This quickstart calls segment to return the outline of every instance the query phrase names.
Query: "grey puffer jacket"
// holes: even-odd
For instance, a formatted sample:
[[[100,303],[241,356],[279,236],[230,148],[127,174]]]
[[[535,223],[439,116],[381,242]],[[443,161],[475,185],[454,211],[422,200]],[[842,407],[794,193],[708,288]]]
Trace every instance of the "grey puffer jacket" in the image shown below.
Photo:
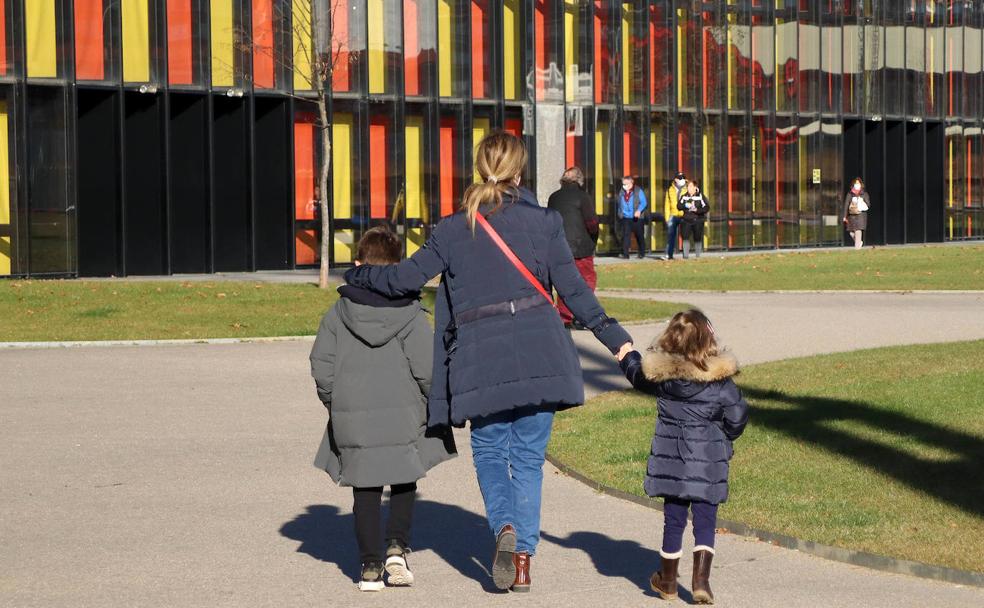
[[[732,378],[738,371],[738,361],[727,352],[708,359],[706,372],[681,356],[650,350],[644,359],[636,350],[625,356],[620,364],[628,379],[636,389],[658,397],[658,419],[649,457],[644,488],[649,496],[668,496],[714,504],[725,502],[728,496],[729,462],[733,454],[732,442],[742,434],[748,419],[748,405]]]
[[[433,331],[416,296],[390,300],[366,289],[344,286],[338,289],[342,298],[324,316],[310,356],[311,366],[319,397],[329,410],[329,420],[314,465],[329,474],[333,480],[343,486],[372,487],[413,482],[424,476],[427,470],[455,455],[453,437],[448,433],[435,434],[426,431],[426,396],[431,388],[432,342]]]

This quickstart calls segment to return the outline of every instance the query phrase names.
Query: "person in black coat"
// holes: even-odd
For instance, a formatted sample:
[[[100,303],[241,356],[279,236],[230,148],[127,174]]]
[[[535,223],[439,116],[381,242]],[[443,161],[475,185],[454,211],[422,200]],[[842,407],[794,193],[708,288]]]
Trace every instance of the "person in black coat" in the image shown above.
[[[498,131],[479,142],[474,163],[482,181],[469,187],[458,212],[442,220],[421,249],[403,263],[387,266],[364,265],[348,270],[344,279],[351,285],[370,288],[392,298],[421,289],[433,276],[442,275],[435,306],[434,370],[428,405],[428,426],[461,425],[470,420],[473,457],[489,524],[497,540],[491,575],[498,589],[530,590],[529,565],[539,540],[542,467],[555,411],[584,403],[582,372],[576,349],[546,293],[555,287],[574,315],[614,354],[628,352],[632,338],[614,319],[608,317],[575,265],[559,212],[540,207],[532,193],[518,186],[528,160],[523,140]],[[500,249],[479,219],[484,219],[532,276],[529,281]]]
[[[655,339],[645,357],[632,350],[619,362],[633,387],[657,398],[658,418],[648,461],[645,488],[647,495],[664,497],[664,528],[660,570],[652,575],[650,586],[666,600],[677,597],[677,571],[682,552],[682,537],[687,522],[688,510],[692,511],[695,541],[692,592],[696,603],[714,603],[709,581],[718,506],[728,498],[729,462],[733,454],[732,442],[743,433],[748,417],[748,406],[732,378],[738,373],[738,361],[728,352],[719,352],[711,323],[703,313],[692,309],[675,315],[662,335]]]
[[[688,179],[684,192],[678,201],[677,206],[678,210],[683,211],[682,222],[683,258],[688,259],[691,245],[692,238],[696,248],[696,257],[700,257],[703,250],[704,222],[709,209],[708,201],[694,181]]]
[[[599,235],[599,223],[592,198],[584,189],[584,172],[578,167],[574,166],[567,169],[562,176],[560,189],[551,194],[548,200],[548,208],[559,212],[563,220],[564,232],[574,258],[574,262],[581,275],[592,290],[596,288],[597,276],[594,266],[594,256],[596,243]],[[572,325],[579,329],[584,327],[573,324],[573,314],[560,298],[557,308],[565,325]]]

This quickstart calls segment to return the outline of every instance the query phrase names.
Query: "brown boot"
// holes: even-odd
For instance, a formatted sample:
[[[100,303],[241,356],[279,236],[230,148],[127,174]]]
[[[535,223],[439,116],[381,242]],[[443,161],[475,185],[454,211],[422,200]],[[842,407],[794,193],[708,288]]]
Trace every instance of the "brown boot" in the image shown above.
[[[530,576],[531,556],[526,552],[518,552],[514,554],[514,561],[516,568],[516,573],[514,583],[510,589],[515,592],[530,592],[532,580]]]
[[[692,583],[692,591],[693,599],[696,604],[714,604],[714,599],[713,594],[709,585],[709,578],[714,551],[708,547],[698,547],[693,554],[694,561]]]
[[[678,595],[678,568],[680,557],[680,553],[676,553],[674,558],[668,558],[661,553],[661,566],[659,571],[653,573],[650,579],[650,585],[653,591],[657,592],[662,599],[669,600],[677,599]]]
[[[516,578],[516,565],[514,560],[516,545],[516,534],[513,525],[506,524],[500,531],[497,537],[494,557],[492,567],[492,575],[494,584],[498,589],[507,590],[512,586]]]

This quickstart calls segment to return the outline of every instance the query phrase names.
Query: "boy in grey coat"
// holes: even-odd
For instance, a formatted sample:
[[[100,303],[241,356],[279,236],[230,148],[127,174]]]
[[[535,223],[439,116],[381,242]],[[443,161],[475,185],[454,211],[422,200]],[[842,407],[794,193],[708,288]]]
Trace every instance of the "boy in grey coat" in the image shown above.
[[[414,580],[406,559],[417,482],[430,468],[456,455],[451,433],[433,436],[426,430],[426,402],[430,390],[434,335],[417,296],[390,299],[363,288],[347,285],[339,288],[340,300],[324,316],[309,359],[319,396],[329,411],[329,421],[314,463],[338,484],[353,487],[355,529],[363,567],[359,588],[366,591],[383,589],[383,569],[390,585],[410,585]],[[400,261],[402,247],[396,236],[383,227],[368,230],[359,243],[356,263],[387,264]],[[380,512],[381,496],[385,485],[391,486],[390,516],[387,522],[385,564],[383,560]]]

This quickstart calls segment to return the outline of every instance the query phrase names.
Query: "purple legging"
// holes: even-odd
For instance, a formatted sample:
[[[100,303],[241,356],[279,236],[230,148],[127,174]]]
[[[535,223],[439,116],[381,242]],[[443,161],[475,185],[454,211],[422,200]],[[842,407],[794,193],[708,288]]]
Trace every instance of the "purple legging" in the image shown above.
[[[702,545],[713,548],[714,544],[718,505],[699,501],[691,501],[667,496],[664,500],[664,526],[662,546],[663,553],[670,554],[682,551],[682,544],[683,534],[687,524],[688,510],[692,511],[693,529],[695,545]]]

